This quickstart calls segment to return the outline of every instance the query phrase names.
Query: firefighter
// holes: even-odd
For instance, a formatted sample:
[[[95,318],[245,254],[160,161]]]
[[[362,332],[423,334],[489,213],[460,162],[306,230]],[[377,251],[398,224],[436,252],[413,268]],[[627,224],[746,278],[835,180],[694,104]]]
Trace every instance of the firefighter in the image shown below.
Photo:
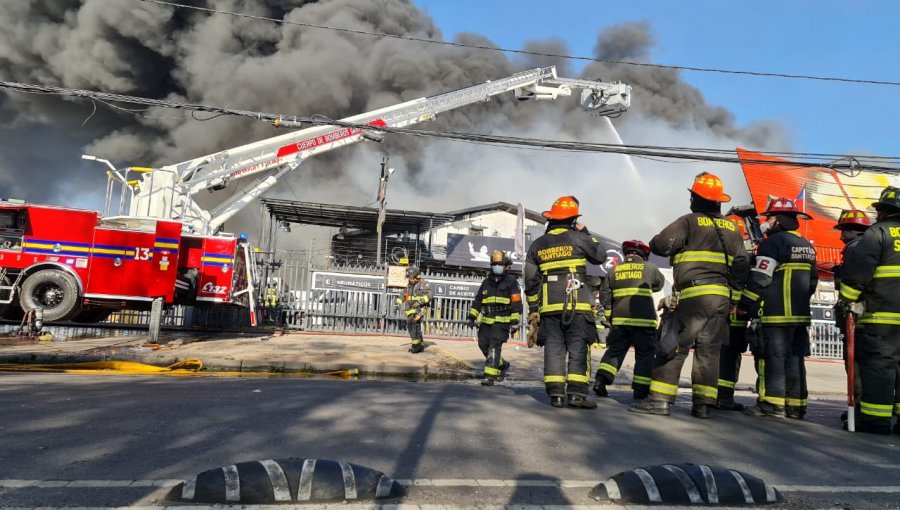
[[[265,295],[265,303],[267,319],[274,322],[276,319],[276,307],[278,303],[278,293],[275,284],[270,283],[267,287]]]
[[[860,302],[863,307],[855,333],[862,388],[860,403],[860,416],[856,424],[856,430],[871,433],[890,434],[892,416],[900,416],[900,293],[896,290],[900,277],[900,188],[889,186],[882,191],[879,200],[872,205],[877,212],[876,222],[865,232],[859,242],[846,252],[841,273],[840,295],[837,309],[843,317],[849,312],[851,303]],[[894,425],[893,432],[900,435],[900,423]]]
[[[749,260],[736,225],[721,214],[721,203],[730,201],[730,197],[724,193],[722,181],[715,175],[704,172],[697,176],[690,190],[692,212],[678,218],[650,241],[651,251],[657,255],[670,257],[674,273],[675,308],[671,316],[678,336],[670,347],[666,338],[661,338],[651,377],[650,392],[647,399],[630,407],[629,411],[647,414],[670,415],[670,406],[675,402],[681,369],[691,347],[695,349],[692,373],[693,405],[691,415],[700,418],[709,418],[710,408],[716,403],[720,348],[728,335],[728,315],[732,300],[738,300],[749,266]]]
[[[501,352],[502,347],[509,337],[511,330],[517,329],[522,313],[521,291],[516,278],[509,274],[511,260],[504,252],[496,250],[491,253],[490,261],[491,273],[482,283],[475,297],[469,316],[469,325],[478,327],[478,345],[485,357],[483,386],[491,386],[505,375],[509,367],[509,362],[502,359]]]
[[[408,280],[408,285],[402,299],[397,297],[397,305],[403,305],[405,315],[407,319],[407,327],[411,340],[410,353],[419,353],[424,351],[422,328],[422,322],[433,297],[432,290],[419,269],[415,266],[409,266],[406,270],[406,276]]]
[[[579,215],[579,202],[574,196],[563,196],[556,200],[549,211],[542,213],[548,220],[546,233],[532,243],[527,254],[525,268],[525,289],[529,307],[529,325],[538,324],[537,344],[544,347],[544,382],[552,407],[596,408],[597,403],[587,397],[590,378],[589,347],[596,339],[597,334],[592,312],[593,292],[587,287],[586,264],[602,264],[606,259],[606,254],[598,237],[591,235],[583,224],[576,222]]]
[[[853,209],[842,211],[834,228],[840,231],[840,238],[844,246],[841,252],[841,263],[834,266],[833,270],[835,291],[839,292],[842,278],[843,260],[846,255],[860,240],[865,231],[871,226],[871,220],[865,212]],[[846,340],[846,323],[845,316],[836,309],[835,317],[836,325],[840,331],[843,348],[843,357],[845,364],[845,370],[849,371],[848,363],[849,359]],[[857,398],[862,394],[860,380],[860,373],[857,367],[855,371],[855,394]],[[844,411],[841,416],[841,420],[846,420],[848,412]],[[858,355],[854,356],[857,361],[858,366]]]
[[[743,411],[746,406],[734,400],[734,391],[739,377],[743,354],[747,349],[748,345],[747,330],[749,323],[746,317],[738,318],[737,309],[732,309],[729,314],[728,340],[722,346],[720,353],[718,388],[718,393],[715,407],[719,410],[734,411]]]
[[[757,362],[758,384],[757,405],[744,410],[747,415],[781,418],[803,419],[806,412],[808,394],[806,385],[805,358],[809,350],[808,328],[811,323],[810,300],[818,281],[815,250],[811,243],[798,232],[799,218],[812,219],[809,215],[800,211],[791,199],[777,198],[770,201],[768,208],[761,216],[767,220],[762,226],[767,235],[758,248],[754,265],[738,309],[738,317],[761,318],[763,343],[761,355]]]
[[[729,315],[728,339],[722,346],[720,353],[718,388],[718,393],[715,407],[719,410],[730,411],[743,411],[746,406],[734,400],[734,391],[739,378],[743,355],[750,343],[748,336],[748,326],[754,328],[751,332],[751,336],[758,334],[758,320],[751,325],[747,317],[738,317],[736,306],[731,308]],[[753,251],[749,254],[751,267],[755,261],[754,257],[758,243],[753,241]],[[756,341],[752,350],[756,353]],[[746,286],[746,280],[742,284]]]
[[[607,385],[612,384],[632,344],[635,350],[635,363],[632,379],[633,398],[640,401],[648,396],[656,344],[657,317],[652,294],[663,289],[666,281],[657,267],[649,261],[650,247],[640,240],[623,242],[622,249],[625,260],[614,268],[603,281],[600,291],[605,310],[611,310],[611,329],[607,340],[609,346],[602,358],[595,377],[594,392],[599,396],[608,396]]]

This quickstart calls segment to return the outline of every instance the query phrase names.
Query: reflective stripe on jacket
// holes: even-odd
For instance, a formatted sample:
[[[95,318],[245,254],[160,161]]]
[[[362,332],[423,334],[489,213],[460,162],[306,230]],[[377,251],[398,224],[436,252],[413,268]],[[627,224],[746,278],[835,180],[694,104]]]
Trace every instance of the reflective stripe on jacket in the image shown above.
[[[541,314],[560,314],[564,310],[592,314],[593,293],[587,283],[586,268],[587,264],[602,264],[606,259],[606,253],[598,238],[585,231],[577,231],[571,226],[561,226],[557,225],[549,228],[547,232],[532,243],[527,254],[525,268],[525,287],[529,308],[539,310]]]
[[[865,305],[864,314],[859,318],[859,323],[869,325],[900,326],[900,247],[900,213],[876,223],[865,232],[858,242],[845,252],[840,291],[841,298],[851,301],[862,301]]]
[[[498,278],[490,276],[483,281],[473,301],[469,316],[474,318],[481,324],[487,325],[494,324],[517,324],[520,320],[522,311],[521,292],[515,277],[508,275]]]
[[[690,213],[677,219],[652,238],[649,244],[653,253],[670,258],[673,268],[675,288],[680,291],[679,299],[686,299],[706,295],[717,295],[739,299],[749,268],[749,259],[737,226],[730,220],[718,213]],[[733,288],[729,288],[728,283],[730,279]]]
[[[433,294],[429,284],[425,279],[419,278],[415,283],[408,285],[403,297],[404,309],[405,316],[412,316],[421,309],[429,306],[433,298]]]
[[[653,293],[661,290],[665,284],[665,279],[655,264],[629,254],[624,262],[616,266],[603,281],[600,288],[601,301],[605,310],[611,310],[611,325],[657,327],[657,316],[653,298]]]
[[[759,246],[748,284],[744,291],[740,307],[749,311],[752,316],[759,315],[763,323],[774,326],[781,325],[802,325],[811,323],[810,306],[810,298],[815,291],[818,280],[815,250],[811,243],[795,231],[777,230],[769,235]]]

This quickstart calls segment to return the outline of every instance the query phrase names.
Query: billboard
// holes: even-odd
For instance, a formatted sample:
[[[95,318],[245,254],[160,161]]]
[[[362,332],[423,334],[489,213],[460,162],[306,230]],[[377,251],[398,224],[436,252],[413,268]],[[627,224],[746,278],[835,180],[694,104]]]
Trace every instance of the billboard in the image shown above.
[[[524,265],[524,259],[515,253],[515,239],[507,238],[463,235],[459,234],[449,234],[445,265],[452,266],[471,267],[488,269],[490,265],[490,255],[493,250],[500,250],[505,252],[513,262],[512,271],[522,272]],[[600,241],[606,250],[608,259],[604,266],[588,265],[587,274],[591,276],[605,276],[606,270],[612,268],[623,259],[620,250],[620,246],[613,242],[601,237]],[[530,245],[530,241],[526,241],[526,245]]]

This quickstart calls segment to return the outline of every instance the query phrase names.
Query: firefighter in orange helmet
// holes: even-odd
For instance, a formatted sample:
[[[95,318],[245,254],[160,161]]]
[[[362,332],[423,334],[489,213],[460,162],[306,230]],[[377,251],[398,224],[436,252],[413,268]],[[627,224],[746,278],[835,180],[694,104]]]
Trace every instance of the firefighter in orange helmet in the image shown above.
[[[671,405],[675,402],[681,370],[691,347],[695,349],[692,373],[693,404],[692,416],[709,419],[710,409],[716,404],[720,349],[728,337],[728,315],[730,308],[740,295],[749,267],[749,260],[740,234],[735,224],[721,214],[721,204],[730,200],[719,177],[705,172],[697,176],[691,188],[691,212],[678,218],[649,241],[651,251],[657,255],[669,257],[673,266],[674,290],[677,295],[677,303],[672,316],[677,337],[670,343],[667,335],[661,338],[651,377],[649,397],[642,402],[632,405],[628,411],[647,414],[669,415]]]
[[[483,386],[491,386],[497,381],[503,378],[510,364],[501,358],[501,350],[504,343],[508,340],[511,330],[517,329],[521,317],[522,305],[520,288],[515,277],[509,274],[509,269],[512,263],[507,254],[499,250],[494,250],[491,255],[490,262],[491,273],[482,283],[475,297],[469,316],[469,326],[477,326],[478,345],[485,357]]]
[[[539,321],[537,344],[544,347],[544,382],[552,407],[596,408],[597,403],[587,397],[590,378],[589,347],[597,337],[592,308],[594,299],[592,290],[587,284],[587,264],[602,264],[606,259],[606,253],[598,237],[590,234],[583,224],[576,222],[579,215],[579,202],[574,196],[563,196],[556,200],[549,211],[542,213],[548,220],[546,233],[534,241],[528,250],[524,272],[526,296],[529,307],[529,325]]]
[[[763,417],[802,419],[806,412],[808,392],[806,384],[805,361],[809,348],[808,328],[811,323],[810,299],[816,288],[818,280],[815,247],[798,232],[799,218],[812,219],[809,215],[799,210],[793,201],[784,197],[771,200],[763,216],[768,224],[767,235],[758,248],[753,268],[738,309],[738,316],[747,316],[752,319],[759,317],[762,327],[763,342],[761,356],[757,359],[758,387],[757,405],[744,410],[746,414]]]

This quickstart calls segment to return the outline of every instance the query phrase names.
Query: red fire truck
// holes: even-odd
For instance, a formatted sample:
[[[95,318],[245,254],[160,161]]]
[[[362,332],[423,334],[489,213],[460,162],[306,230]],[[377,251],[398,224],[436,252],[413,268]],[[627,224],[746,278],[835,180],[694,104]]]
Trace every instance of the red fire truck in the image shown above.
[[[45,321],[72,320],[89,323],[103,320],[111,311],[126,308],[148,308],[153,300],[161,299],[167,304],[243,304],[249,306],[254,321],[254,258],[245,238],[220,234],[225,222],[300,165],[308,157],[365,140],[381,141],[379,129],[402,127],[432,119],[440,113],[487,100],[496,95],[513,92],[519,100],[551,100],[581,90],[581,107],[598,115],[619,115],[630,106],[631,88],[624,84],[557,77],[554,66],[531,70],[442,94],[421,98],[342,119],[336,125],[323,123],[271,138],[160,168],[130,167],[120,170],[107,161],[83,155],[84,159],[102,162],[109,166],[104,215],[94,211],[0,201],[0,315],[9,318],[20,317],[24,311],[42,308]],[[207,210],[195,198],[196,194],[216,193],[239,182],[247,183]],[[297,127],[301,123],[278,119],[276,127]],[[119,190],[118,211],[112,211],[112,195]]]
[[[121,309],[147,309],[155,298],[161,298],[165,304],[231,304],[249,306],[252,299],[251,254],[246,238],[220,235],[211,236],[185,235],[181,222],[146,218],[112,218],[104,220],[97,211],[0,201],[0,315],[9,319],[21,318],[23,310],[42,309],[46,321],[70,320],[87,323],[102,321],[113,311]]]

